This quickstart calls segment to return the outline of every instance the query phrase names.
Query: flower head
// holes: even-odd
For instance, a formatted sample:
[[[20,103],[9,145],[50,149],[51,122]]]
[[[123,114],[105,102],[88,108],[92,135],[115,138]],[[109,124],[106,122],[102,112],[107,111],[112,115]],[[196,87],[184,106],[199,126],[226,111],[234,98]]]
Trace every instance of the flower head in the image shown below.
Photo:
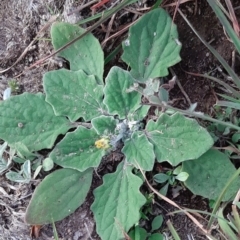
[[[103,138],[105,137],[101,138],[101,139],[96,141],[95,144],[96,148],[101,149],[108,149],[110,147],[109,143],[109,139],[107,138]]]

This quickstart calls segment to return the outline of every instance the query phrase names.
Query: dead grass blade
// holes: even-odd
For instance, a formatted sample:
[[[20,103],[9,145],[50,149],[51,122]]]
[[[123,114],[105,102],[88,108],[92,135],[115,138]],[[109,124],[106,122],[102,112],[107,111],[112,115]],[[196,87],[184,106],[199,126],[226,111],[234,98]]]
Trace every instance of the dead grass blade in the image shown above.
[[[228,84],[221,80],[217,78],[211,76],[206,73],[204,74],[195,73],[184,71],[185,72],[190,75],[199,77],[206,78],[218,83],[219,84],[231,92],[236,98],[240,98],[240,93]]]
[[[108,39],[109,36],[112,29],[113,22],[115,18],[116,14],[113,14],[110,21],[109,22],[107,30],[105,37],[105,40]],[[102,48],[104,48],[106,44],[106,42],[104,42],[101,44]]]
[[[233,8],[232,4],[230,0],[225,0],[227,6],[229,11],[231,20],[233,24],[233,29],[234,27],[235,32],[239,38],[239,31],[240,31],[238,22]]]

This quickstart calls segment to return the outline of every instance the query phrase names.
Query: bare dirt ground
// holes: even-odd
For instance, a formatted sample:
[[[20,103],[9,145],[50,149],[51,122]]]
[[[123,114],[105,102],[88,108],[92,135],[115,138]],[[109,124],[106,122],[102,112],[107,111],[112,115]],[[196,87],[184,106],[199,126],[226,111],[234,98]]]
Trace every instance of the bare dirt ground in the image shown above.
[[[89,8],[74,13],[68,16],[68,14],[87,1],[59,0],[1,0],[0,5],[0,72],[13,65],[31,42],[37,35],[37,41],[33,43],[23,58],[9,70],[0,74],[0,98],[12,78],[16,79],[20,88],[17,94],[24,92],[37,92],[42,91],[42,77],[45,72],[62,67],[62,62],[52,58],[45,63],[31,69],[28,69],[33,63],[51,53],[53,49],[51,45],[48,28],[38,35],[39,31],[46,26],[51,17],[60,14],[60,20],[74,23],[91,15]],[[205,73],[211,71],[214,76],[225,77],[217,69],[219,64],[193,33],[178,13],[175,20],[178,27],[180,39],[183,46],[181,53],[182,62],[173,68],[181,84],[191,103],[198,102],[198,110],[213,115],[212,108],[216,100],[216,93],[219,89],[208,80],[191,76],[185,72]],[[0,240],[30,240],[30,227],[23,222],[24,213],[36,185],[40,182],[41,178],[29,184],[18,184],[8,181],[3,174],[0,178]],[[205,40],[209,41],[228,62],[232,65],[232,55],[233,47],[226,37],[220,24],[207,4],[205,0],[194,0],[180,5],[180,8]],[[93,216],[90,210],[90,206],[93,201],[93,196],[90,192],[84,204],[73,214],[56,224],[57,231],[61,240],[75,240],[100,239],[96,234]],[[198,232],[196,227],[186,216],[179,214],[170,217],[165,215],[175,209],[160,200],[155,198],[156,203],[153,207],[153,214],[164,214],[164,221],[170,218],[176,228],[182,240],[188,240],[188,235],[192,234],[196,240],[207,239]],[[184,189],[175,200],[180,205],[190,208],[204,210],[208,210],[208,200],[197,198]],[[139,16],[125,9],[115,20],[113,27],[114,31],[135,19]],[[189,108],[189,103],[180,87],[176,86],[171,93],[172,99],[178,99],[175,103],[179,108]],[[53,239],[52,225],[42,226],[39,240]],[[109,46],[115,46],[124,39],[124,35],[110,41],[104,49],[107,54],[110,50]],[[102,41],[105,35],[106,23],[93,33]],[[114,65],[124,66],[118,55],[108,64],[107,69]],[[105,170],[97,173],[101,176],[116,166],[106,166]],[[94,177],[93,188],[101,184],[101,179]],[[166,10],[173,16],[174,7],[167,7]],[[143,7],[150,7],[154,1],[147,1]],[[240,0],[234,0],[234,6],[239,6]],[[240,16],[240,10],[236,10],[236,15]],[[240,60],[236,59],[236,70]],[[167,232],[167,229],[163,227],[163,231]],[[136,3],[132,8],[136,8]],[[176,1],[167,1],[171,3]],[[147,229],[148,223],[145,223]]]

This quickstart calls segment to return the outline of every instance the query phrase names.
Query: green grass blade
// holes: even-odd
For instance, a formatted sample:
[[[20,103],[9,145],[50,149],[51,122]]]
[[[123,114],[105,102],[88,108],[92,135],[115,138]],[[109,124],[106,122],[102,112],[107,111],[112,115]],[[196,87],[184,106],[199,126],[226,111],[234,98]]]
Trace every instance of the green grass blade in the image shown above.
[[[216,105],[223,107],[227,107],[235,109],[240,110],[240,103],[233,102],[227,101],[217,101]]]
[[[223,94],[218,94],[220,93],[216,94],[227,100],[231,101],[235,103],[239,103],[240,105],[240,100],[238,99],[236,99],[230,96]]]
[[[81,20],[78,22],[76,23],[79,25],[83,25],[84,24],[92,21],[102,17],[103,15],[103,13],[101,12],[99,13],[98,13],[92,16],[85,19]],[[110,12],[112,10],[110,9],[111,10],[106,10],[104,13],[106,14]]]
[[[153,5],[152,10],[157,8],[162,4],[163,0],[157,0],[157,2]]]
[[[233,42],[238,52],[239,54],[240,52],[240,40],[235,32],[227,19],[222,11],[218,5],[215,0],[207,0],[209,4],[219,19],[221,23],[225,29],[229,36]]]
[[[235,84],[240,88],[240,80],[236,73],[233,70],[223,58],[215,49],[211,46],[202,38],[191,24],[187,19],[180,9],[178,9],[178,10],[180,14],[193,31],[201,41],[213,54],[223,66],[228,73],[231,77]]]
[[[181,239],[178,234],[177,232],[170,221],[169,219],[166,223],[168,227],[168,228],[172,235],[174,239],[175,240],[181,240]]]
[[[212,122],[214,122],[230,128],[232,129],[236,129],[236,130],[240,131],[240,127],[237,126],[231,123],[222,121],[200,113],[187,110],[184,110],[173,107],[169,105],[164,105],[165,108],[170,109],[174,111],[182,113],[182,114],[190,116],[195,117]],[[162,105],[154,104],[154,106],[161,106],[162,108]]]
[[[218,223],[219,223],[221,229],[226,237],[228,237],[228,239],[234,240],[238,240],[238,238],[233,231],[227,222],[223,221],[220,219],[218,219]],[[218,211],[218,216],[222,218],[224,218],[223,213],[223,208],[220,208]]]
[[[79,25],[81,25],[97,19],[103,17],[116,10],[117,8],[118,10],[116,11],[119,11],[119,6],[121,4],[117,4],[119,5],[115,7],[109,10],[107,10],[103,12],[98,13],[92,16],[87,18],[88,19],[84,19],[76,23]],[[130,4],[137,2],[139,0],[128,0],[124,2],[122,4],[124,3],[124,7]],[[121,8],[123,8],[122,6]]]
[[[122,48],[122,44],[120,43],[109,55],[105,58],[104,63],[105,65],[111,61],[121,50]]]
[[[219,79],[208,75],[207,73],[203,74],[194,73],[186,72],[189,74],[194,76],[206,78],[218,83],[219,84],[223,86],[223,87],[234,95],[234,97],[239,98],[240,100],[240,95],[239,91],[236,90],[228,84],[223,81]]]

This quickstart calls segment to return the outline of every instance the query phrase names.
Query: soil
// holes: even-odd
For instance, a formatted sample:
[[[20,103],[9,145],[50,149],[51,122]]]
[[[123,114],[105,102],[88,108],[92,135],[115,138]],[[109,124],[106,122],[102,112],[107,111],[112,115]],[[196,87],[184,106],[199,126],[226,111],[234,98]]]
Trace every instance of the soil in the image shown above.
[[[1,0],[0,5],[0,51],[0,71],[12,66],[36,36],[38,39],[16,65],[4,73],[0,74],[0,95],[8,86],[8,82],[13,78],[17,81],[19,88],[17,94],[24,92],[42,92],[42,77],[45,72],[62,67],[65,63],[60,59],[54,57],[45,63],[33,68],[28,69],[33,63],[47,55],[53,51],[49,38],[49,28],[37,35],[52,16],[60,13],[60,20],[74,23],[89,16],[91,12],[89,8],[67,15],[81,5],[83,1],[61,0]],[[216,92],[221,91],[217,85],[213,85],[209,80],[192,76],[185,72],[203,73],[210,72],[212,76],[220,76],[223,80],[226,76],[219,71],[220,65],[214,57],[199,40],[178,13],[174,21],[178,25],[179,37],[183,47],[181,53],[182,61],[172,68],[191,103],[198,103],[197,110],[213,115],[213,106],[216,101]],[[0,178],[0,240],[31,240],[30,229],[23,221],[25,211],[32,194],[40,179],[30,184],[18,184],[8,181],[3,174]],[[228,62],[232,65],[232,53],[234,49],[232,44],[224,33],[221,25],[208,5],[205,0],[195,0],[180,5],[181,10],[203,38],[210,43]],[[68,217],[56,224],[59,239],[66,240],[75,240],[100,239],[96,233],[94,220],[90,207],[93,201],[92,191],[91,190],[84,204]],[[182,240],[188,240],[191,233],[195,240],[206,239],[198,230],[196,226],[183,214],[167,215],[167,213],[174,211],[173,207],[161,200],[155,198],[155,204],[152,205],[153,215],[164,214],[164,220],[170,219],[177,230]],[[194,196],[186,190],[179,190],[179,196],[173,199],[181,206],[193,209],[204,210],[209,210],[207,200]],[[171,98],[176,100],[175,106],[185,109],[190,106],[182,90],[176,85],[171,92]],[[115,19],[113,26],[114,31],[135,19],[139,15],[128,13],[124,9]],[[93,180],[92,190],[101,184],[103,173],[110,172],[116,167],[116,163],[108,163],[104,171],[99,171]],[[52,225],[46,225],[41,227],[39,240],[53,239]],[[106,55],[111,51],[109,46],[114,47],[125,38],[125,34],[108,42],[104,49]],[[94,34],[102,41],[105,35],[106,24],[95,30]],[[108,64],[107,69],[113,65],[124,66],[118,55]],[[175,7],[164,8],[173,16]],[[146,1],[144,7],[151,7],[154,1]],[[233,1],[234,7],[240,4],[239,0]],[[236,57],[235,70],[239,65],[239,61]],[[149,222],[142,222],[144,226],[148,229]],[[168,233],[167,227],[163,227],[162,231]],[[132,4],[133,10],[137,8],[137,4]],[[240,15],[239,8],[236,12],[238,18]],[[176,1],[163,1],[169,3]]]

